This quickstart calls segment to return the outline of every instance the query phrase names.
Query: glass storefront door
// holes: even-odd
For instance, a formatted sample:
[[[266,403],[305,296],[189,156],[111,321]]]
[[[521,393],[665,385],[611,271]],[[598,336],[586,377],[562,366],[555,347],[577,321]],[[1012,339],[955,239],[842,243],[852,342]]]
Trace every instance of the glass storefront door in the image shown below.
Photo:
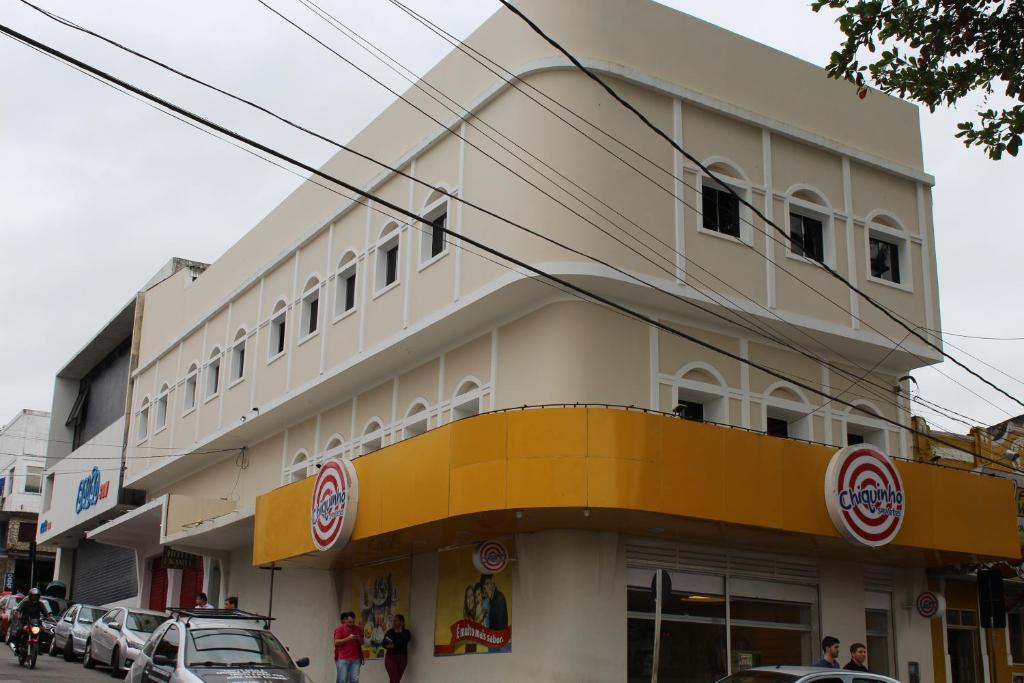
[[[727,579],[723,577],[672,572],[672,594],[663,597],[658,680],[665,683],[705,683],[739,670],[766,665],[805,665],[811,663],[814,652],[817,594],[815,587],[749,579]],[[628,682],[635,683],[651,680],[654,646],[654,606],[650,588],[653,571],[631,570],[627,592]]]
[[[982,679],[980,652],[981,652],[977,618],[977,613],[972,610],[949,609],[946,614],[947,628],[947,643],[950,661],[951,677],[952,683],[980,683]]]

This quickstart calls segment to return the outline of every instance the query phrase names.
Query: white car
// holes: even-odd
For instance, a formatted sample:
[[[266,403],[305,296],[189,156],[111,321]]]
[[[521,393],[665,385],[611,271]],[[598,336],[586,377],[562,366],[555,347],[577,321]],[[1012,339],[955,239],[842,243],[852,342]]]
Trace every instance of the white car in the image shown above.
[[[174,616],[158,628],[147,641],[128,672],[128,683],[199,683],[237,681],[288,683],[310,683],[310,679],[299,669],[309,665],[308,657],[294,662],[287,650],[266,627],[270,622],[267,618],[235,610],[196,609],[172,610]]]
[[[776,667],[759,667],[737,672],[721,679],[718,683],[900,683],[894,679],[882,675],[849,670],[796,666],[780,666]]]
[[[87,668],[92,668],[98,664],[110,665],[112,675],[117,676],[127,672],[138,655],[146,640],[161,624],[169,618],[166,613],[148,610],[121,607],[112,609],[93,624],[84,648],[83,665]]]
[[[51,654],[62,654],[67,661],[73,661],[84,653],[85,645],[93,622],[105,613],[104,609],[88,605],[76,604],[66,610],[56,625],[54,635],[51,644]]]

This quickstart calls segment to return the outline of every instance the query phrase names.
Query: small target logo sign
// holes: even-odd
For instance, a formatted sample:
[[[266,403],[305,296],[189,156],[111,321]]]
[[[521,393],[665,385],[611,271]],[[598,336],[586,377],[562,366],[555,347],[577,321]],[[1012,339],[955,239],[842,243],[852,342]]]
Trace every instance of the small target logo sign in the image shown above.
[[[488,540],[479,544],[473,554],[473,563],[476,570],[483,574],[494,574],[499,573],[507,567],[509,560],[509,556],[505,545],[499,541],[493,540]]]
[[[928,619],[941,618],[945,612],[945,601],[943,596],[930,591],[925,591],[918,595],[916,601],[916,608],[921,617]]]
[[[900,474],[890,458],[878,448],[868,444],[857,444],[842,449],[834,455],[827,469],[824,483],[826,504],[831,519],[840,533],[852,543],[873,547],[883,546],[893,540],[900,530],[906,511],[906,494]]]
[[[315,480],[311,503],[311,533],[314,544],[318,550],[324,551],[339,545],[344,546],[349,540],[355,521],[358,498],[358,487],[355,470],[350,461],[332,459],[324,462]]]

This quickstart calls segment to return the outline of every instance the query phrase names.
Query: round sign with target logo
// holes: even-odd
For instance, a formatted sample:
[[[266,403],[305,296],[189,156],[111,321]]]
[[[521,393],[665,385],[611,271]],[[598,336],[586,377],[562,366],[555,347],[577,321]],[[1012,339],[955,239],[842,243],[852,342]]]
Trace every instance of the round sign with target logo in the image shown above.
[[[316,478],[313,489],[311,504],[311,533],[314,544],[318,550],[323,551],[348,543],[355,522],[358,499],[358,485],[355,470],[350,461],[335,459],[331,459],[324,462]]]
[[[483,574],[494,574],[499,573],[507,567],[509,560],[509,556],[506,547],[502,542],[495,540],[488,540],[480,543],[475,550],[473,554],[473,560],[474,568],[479,572]]]
[[[946,607],[944,596],[930,591],[925,591],[918,595],[915,602],[916,608],[919,614],[923,617],[929,619],[933,619],[940,618],[944,615]]]
[[[901,527],[906,511],[906,494],[900,474],[891,459],[878,448],[869,444],[858,444],[844,447],[834,455],[827,468],[824,485],[827,508],[831,519],[842,535],[853,543],[873,547],[885,545],[894,539]]]

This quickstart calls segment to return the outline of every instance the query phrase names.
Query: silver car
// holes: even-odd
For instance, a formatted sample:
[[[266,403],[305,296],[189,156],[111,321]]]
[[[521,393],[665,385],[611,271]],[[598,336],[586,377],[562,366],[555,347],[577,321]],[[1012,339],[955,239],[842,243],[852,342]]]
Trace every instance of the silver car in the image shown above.
[[[167,614],[155,611],[121,607],[112,609],[93,624],[86,642],[83,657],[83,665],[87,668],[92,668],[97,664],[110,665],[112,675],[118,676],[128,670],[138,655],[147,638],[168,618]]]
[[[84,653],[86,643],[92,624],[107,611],[103,608],[87,605],[76,604],[69,608],[57,623],[51,645],[51,654],[62,654],[67,661],[73,661]]]
[[[900,683],[894,679],[882,675],[841,669],[831,669],[811,667],[781,666],[777,667],[761,667],[750,669],[735,673],[722,679],[717,683]]]
[[[310,679],[298,669],[309,664],[307,657],[294,662],[287,650],[258,617],[231,610],[197,610],[176,613],[174,617],[160,626],[147,641],[128,672],[128,683],[202,683],[232,681],[273,681],[277,683],[309,683]]]

